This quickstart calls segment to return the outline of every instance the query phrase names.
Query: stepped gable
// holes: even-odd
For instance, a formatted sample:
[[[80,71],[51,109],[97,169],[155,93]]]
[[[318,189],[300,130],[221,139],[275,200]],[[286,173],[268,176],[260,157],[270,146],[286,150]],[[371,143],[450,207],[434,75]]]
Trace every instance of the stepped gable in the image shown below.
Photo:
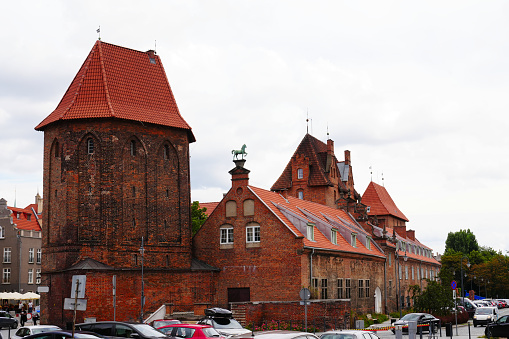
[[[308,185],[311,186],[322,186],[324,185],[333,186],[333,183],[329,180],[328,173],[328,169],[326,169],[327,155],[327,145],[309,134],[306,134],[297,148],[282,174],[281,175],[271,188],[272,191],[278,191],[287,189],[292,186],[292,159],[296,158],[297,155],[303,155],[308,158],[309,158],[310,170]],[[336,164],[338,160],[334,158]]]
[[[76,119],[105,118],[117,118],[178,128],[187,130],[190,143],[195,141],[191,128],[181,116],[160,59],[153,51],[142,52],[103,42],[98,40],[94,46],[55,110],[34,129],[43,130],[50,124],[60,121]]]
[[[409,221],[403,213],[398,208],[385,188],[371,181],[367,188],[362,197],[362,203],[370,207],[370,211],[368,213],[369,216],[391,215],[408,222]]]

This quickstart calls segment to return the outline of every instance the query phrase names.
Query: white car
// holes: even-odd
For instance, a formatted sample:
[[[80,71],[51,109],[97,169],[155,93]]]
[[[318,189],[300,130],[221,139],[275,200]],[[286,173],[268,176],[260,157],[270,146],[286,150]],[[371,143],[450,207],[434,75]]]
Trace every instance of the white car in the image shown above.
[[[11,339],[20,339],[26,336],[50,331],[54,331],[61,330],[61,328],[57,326],[51,325],[36,325],[32,326],[24,326],[19,328],[14,335],[11,336]]]
[[[497,307],[480,307],[476,309],[476,310],[473,317],[473,324],[475,328],[478,325],[486,325],[492,322],[495,322],[498,318],[499,313]]]
[[[320,337],[320,339],[380,339],[377,335],[370,331],[354,330],[339,330],[337,331],[332,331],[324,332]]]

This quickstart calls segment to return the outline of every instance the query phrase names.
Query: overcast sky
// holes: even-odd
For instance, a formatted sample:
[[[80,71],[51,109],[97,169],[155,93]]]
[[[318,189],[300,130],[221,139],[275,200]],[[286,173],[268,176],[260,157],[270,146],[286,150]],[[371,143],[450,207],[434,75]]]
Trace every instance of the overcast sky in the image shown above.
[[[231,184],[228,172],[233,167],[231,151],[247,144],[246,167],[251,170],[250,184],[268,190],[281,173],[306,132],[306,115],[310,117],[309,132],[325,143],[328,131],[335,144],[336,155],[342,161],[344,150],[350,149],[357,192],[362,194],[371,180],[384,185],[397,205],[410,221],[406,227],[415,230],[417,239],[441,253],[448,233],[470,228],[480,244],[505,252],[509,250],[506,216],[509,186],[508,157],[509,101],[509,2],[505,1],[262,1],[128,1],[51,1],[12,1],[1,4],[0,16],[0,196],[19,207],[32,203],[37,192],[42,194],[43,134],[33,128],[54,110],[97,39],[100,25],[102,41],[142,51],[155,48],[162,61],[181,113],[192,127],[197,141],[190,145],[192,200],[219,201]]]

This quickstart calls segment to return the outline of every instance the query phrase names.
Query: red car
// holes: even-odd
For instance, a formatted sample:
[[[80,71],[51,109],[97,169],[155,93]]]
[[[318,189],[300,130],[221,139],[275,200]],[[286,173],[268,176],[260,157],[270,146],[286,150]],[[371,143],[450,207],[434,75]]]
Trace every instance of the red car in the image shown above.
[[[209,325],[189,324],[174,324],[172,325],[162,326],[157,329],[171,338],[204,338],[225,339],[225,337],[220,335],[213,327]]]

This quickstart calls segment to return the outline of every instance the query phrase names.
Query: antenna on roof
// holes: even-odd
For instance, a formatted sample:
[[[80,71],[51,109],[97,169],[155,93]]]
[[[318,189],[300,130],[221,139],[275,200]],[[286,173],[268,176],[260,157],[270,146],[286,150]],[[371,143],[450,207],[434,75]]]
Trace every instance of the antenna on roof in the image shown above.
[[[98,40],[101,40],[100,31],[100,24],[99,27],[96,31],[98,34]]]
[[[384,188],[384,182],[383,171],[382,174],[382,185]]]
[[[156,55],[157,47],[157,43],[155,39],[154,41],[154,52]]]
[[[369,169],[370,169],[370,173],[371,179],[370,178],[371,182],[373,181],[372,177],[373,171],[372,170],[372,166],[370,166]]]
[[[327,141],[329,138],[329,133],[328,126],[328,122],[327,125],[327,130],[326,128],[327,132]]]

